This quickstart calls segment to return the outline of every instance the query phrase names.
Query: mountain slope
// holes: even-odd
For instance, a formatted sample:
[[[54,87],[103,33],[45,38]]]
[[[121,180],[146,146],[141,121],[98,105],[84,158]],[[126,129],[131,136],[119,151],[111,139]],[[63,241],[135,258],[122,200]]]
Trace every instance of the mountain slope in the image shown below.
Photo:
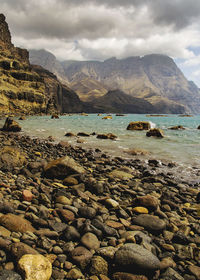
[[[75,62],[68,64],[66,62],[62,64],[65,70],[66,76],[69,82],[76,82],[79,76],[84,75],[98,81],[110,89],[120,89],[134,97],[143,98],[158,107],[160,103],[165,104],[163,107],[163,113],[170,111],[168,107],[173,105],[174,109],[178,105],[183,105],[185,108],[185,112],[200,113],[200,90],[194,85],[187,81],[183,74],[170,57],[162,55],[153,54],[142,57],[131,57],[120,60],[113,58],[101,62],[97,61]]]

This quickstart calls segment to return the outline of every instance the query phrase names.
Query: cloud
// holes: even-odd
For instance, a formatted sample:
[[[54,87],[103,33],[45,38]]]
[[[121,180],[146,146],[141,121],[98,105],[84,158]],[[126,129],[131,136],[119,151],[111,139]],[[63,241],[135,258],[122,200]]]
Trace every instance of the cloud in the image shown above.
[[[194,63],[198,56],[191,47],[200,47],[200,0],[135,0],[42,0],[38,1],[32,0],[0,0],[1,10],[6,16],[11,32],[14,44],[22,47],[39,49],[44,48],[50,51],[60,59],[75,59],[80,60],[89,59],[99,59],[103,60],[113,56],[120,58],[129,56],[142,55],[153,53],[160,53],[168,55],[174,58],[181,58],[186,60],[183,69],[188,68],[190,63]]]

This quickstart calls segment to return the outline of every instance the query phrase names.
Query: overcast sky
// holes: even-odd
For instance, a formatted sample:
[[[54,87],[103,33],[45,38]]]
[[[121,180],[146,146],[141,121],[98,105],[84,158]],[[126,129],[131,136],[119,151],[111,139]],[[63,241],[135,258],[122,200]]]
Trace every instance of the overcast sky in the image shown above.
[[[103,60],[114,56],[118,58],[123,58],[128,56],[143,55],[154,53],[159,53],[168,55],[175,59],[182,71],[186,74],[187,78],[193,80],[200,88],[200,0],[37,0],[0,0],[1,12],[5,14],[12,36],[12,40],[15,45],[30,49],[39,49],[43,48],[51,52],[60,60],[74,59],[77,60]]]

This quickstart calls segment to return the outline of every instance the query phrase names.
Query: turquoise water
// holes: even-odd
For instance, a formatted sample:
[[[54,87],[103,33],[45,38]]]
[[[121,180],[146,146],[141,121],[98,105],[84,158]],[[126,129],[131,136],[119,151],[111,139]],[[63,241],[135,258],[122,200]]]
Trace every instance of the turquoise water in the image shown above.
[[[103,151],[107,152],[112,155],[127,157],[129,156],[124,152],[130,149],[143,149],[150,152],[150,157],[170,161],[174,161],[180,164],[191,166],[200,167],[200,130],[196,130],[200,123],[200,116],[186,117],[182,117],[175,115],[168,115],[165,117],[151,117],[144,115],[128,114],[124,116],[120,116],[112,115],[112,119],[106,120],[101,119],[106,115],[98,116],[95,114],[89,114],[88,116],[76,115],[62,116],[58,119],[51,119],[50,116],[44,116],[40,117],[36,116],[32,116],[23,121],[18,121],[22,127],[24,132],[32,136],[43,138],[50,136],[54,137],[56,141],[64,140],[76,145],[80,145],[86,148],[99,148]],[[149,121],[152,123],[152,127],[162,128],[164,130],[165,138],[161,139],[151,138],[153,137],[148,138],[145,131],[131,131],[125,130],[131,121]],[[117,141],[96,139],[96,136],[84,137],[85,143],[77,144],[77,137],[69,138],[64,136],[66,132],[72,132],[75,134],[79,132],[94,133],[107,133],[111,132],[118,136]],[[169,130],[168,128],[177,125],[183,125],[186,129],[182,131],[177,131]],[[3,124],[4,120],[1,120],[1,124]]]

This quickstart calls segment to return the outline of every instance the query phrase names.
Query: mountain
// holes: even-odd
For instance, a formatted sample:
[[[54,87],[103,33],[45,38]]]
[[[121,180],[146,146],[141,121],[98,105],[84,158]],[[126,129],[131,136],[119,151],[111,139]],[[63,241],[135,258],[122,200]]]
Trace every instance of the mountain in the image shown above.
[[[28,50],[15,47],[11,41],[11,36],[8,25],[3,14],[0,14],[0,93],[0,110],[2,115],[11,113],[20,114],[32,114],[62,112],[75,112],[83,110],[83,105],[76,93],[60,82],[55,75],[46,70],[41,67],[30,65]]]
[[[200,91],[195,84],[188,81],[183,74],[170,57],[163,55],[153,54],[140,57],[127,57],[129,58],[119,60],[115,58],[108,59],[102,62],[96,61],[75,62],[68,64],[64,62],[63,65],[67,79],[68,79],[69,83],[73,83],[83,77],[88,77],[97,81],[102,84],[107,88],[111,90],[115,89],[119,89],[128,94],[134,97],[145,99],[157,108],[158,108],[158,113],[176,113],[180,110],[180,106],[186,112],[200,113]]]
[[[59,67],[54,68],[50,68],[50,64],[45,66],[43,56],[40,56],[39,63],[56,74],[58,72],[58,77],[62,75],[72,89],[76,91],[82,101],[90,102],[97,98],[105,96],[108,90],[112,91],[117,89],[133,97],[143,99],[152,104],[157,113],[200,113],[200,90],[193,82],[188,81],[172,59],[165,55],[154,54],[141,57],[136,56],[123,59],[110,58],[102,62],[98,61],[75,61],[71,60],[55,63],[55,56],[54,59],[54,64],[59,64]]]

